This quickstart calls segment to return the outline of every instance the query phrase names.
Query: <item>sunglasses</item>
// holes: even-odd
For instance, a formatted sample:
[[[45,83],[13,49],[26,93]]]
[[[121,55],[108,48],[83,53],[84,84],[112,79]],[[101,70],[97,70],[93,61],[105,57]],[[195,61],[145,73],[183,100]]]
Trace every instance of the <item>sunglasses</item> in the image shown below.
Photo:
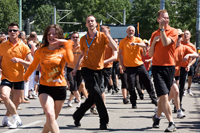
[[[72,37],[75,38],[80,38],[78,37]]]
[[[12,29],[14,30],[9,30],[7,31],[11,32],[14,31],[12,32],[17,32],[19,30]]]

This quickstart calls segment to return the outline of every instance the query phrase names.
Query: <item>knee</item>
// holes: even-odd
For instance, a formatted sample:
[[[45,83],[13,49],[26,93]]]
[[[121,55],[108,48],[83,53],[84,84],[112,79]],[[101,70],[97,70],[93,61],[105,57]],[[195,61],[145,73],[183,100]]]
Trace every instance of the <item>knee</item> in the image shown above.
[[[160,96],[160,101],[167,101],[168,99],[168,94],[167,94]]]
[[[48,112],[48,109],[45,113],[47,118],[47,120],[50,124],[52,120],[55,120],[55,115],[54,111],[49,110]]]
[[[9,100],[10,98],[8,97],[10,96],[4,93],[1,93],[1,97],[3,101]]]

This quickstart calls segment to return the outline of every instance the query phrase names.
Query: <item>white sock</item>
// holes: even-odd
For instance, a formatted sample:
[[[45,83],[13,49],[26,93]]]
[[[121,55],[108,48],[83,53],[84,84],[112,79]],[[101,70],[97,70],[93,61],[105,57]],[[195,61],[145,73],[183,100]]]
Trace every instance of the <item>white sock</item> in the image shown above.
[[[9,117],[8,116],[4,116],[3,120],[4,120],[8,121],[9,119]]]
[[[20,115],[15,114],[17,115],[13,115],[13,119],[16,120],[20,120],[21,121],[20,117],[18,116]]]

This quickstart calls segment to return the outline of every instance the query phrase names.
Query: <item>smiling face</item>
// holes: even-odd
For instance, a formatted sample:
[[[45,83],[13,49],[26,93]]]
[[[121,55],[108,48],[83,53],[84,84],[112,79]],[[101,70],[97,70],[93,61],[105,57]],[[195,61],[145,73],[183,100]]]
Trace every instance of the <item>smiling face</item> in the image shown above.
[[[54,42],[55,40],[53,39],[57,38],[56,29],[54,28],[50,28],[48,34],[47,35],[47,39],[49,43],[50,44]]]
[[[75,34],[72,34],[71,39],[73,42],[77,44],[79,40],[79,35],[77,33],[73,33]]]
[[[87,30],[92,30],[96,28],[97,24],[96,20],[94,16],[89,16],[88,18],[87,16],[86,23],[86,27],[89,29]]]
[[[135,28],[133,26],[129,26],[131,27],[128,27],[126,32],[128,37],[134,37],[135,32]]]
[[[158,23],[160,19],[164,18],[165,22],[166,22],[165,26],[167,26],[169,23],[169,16],[167,12],[161,12],[158,18],[157,19]]]
[[[10,39],[17,39],[19,34],[20,34],[19,28],[16,26],[9,26],[8,31],[8,33],[10,37]]]

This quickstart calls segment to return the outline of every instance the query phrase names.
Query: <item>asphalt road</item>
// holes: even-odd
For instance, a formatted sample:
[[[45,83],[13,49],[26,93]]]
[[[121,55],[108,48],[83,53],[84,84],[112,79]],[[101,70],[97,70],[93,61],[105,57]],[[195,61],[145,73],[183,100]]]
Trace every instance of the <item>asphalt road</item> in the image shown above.
[[[107,132],[125,133],[134,132],[147,132],[152,133],[159,132],[163,132],[168,125],[167,119],[164,116],[160,122],[160,128],[156,129],[152,128],[152,117],[154,114],[155,107],[152,103],[148,95],[145,90],[144,100],[138,99],[137,109],[132,109],[130,103],[125,105],[122,101],[122,96],[121,91],[117,94],[112,95],[106,92],[106,105],[109,113],[109,117],[110,121],[107,131],[99,131],[99,119],[98,115],[94,115],[87,111],[85,115],[81,121],[81,127],[75,127],[74,122],[72,118],[72,114],[74,113],[76,109],[77,103],[73,103],[73,107],[66,107],[67,99],[65,102],[57,121],[60,128],[60,133],[71,133],[69,132],[78,133],[82,132],[86,133]],[[185,110],[186,117],[183,119],[177,119],[177,114],[173,113],[174,121],[177,127],[177,133],[183,133],[200,132],[200,84],[192,84],[192,91],[194,94],[194,96],[187,96],[183,98],[183,107],[186,111]],[[4,127],[0,126],[0,133],[41,133],[46,119],[41,106],[38,99],[34,100],[29,100],[32,102],[29,104],[21,104],[22,110],[18,110],[18,111],[24,125],[16,129],[8,129],[8,127]],[[6,111],[4,104],[0,104],[0,120],[1,122]],[[69,90],[68,93],[68,99],[69,97]],[[81,100],[84,101],[84,99]]]

